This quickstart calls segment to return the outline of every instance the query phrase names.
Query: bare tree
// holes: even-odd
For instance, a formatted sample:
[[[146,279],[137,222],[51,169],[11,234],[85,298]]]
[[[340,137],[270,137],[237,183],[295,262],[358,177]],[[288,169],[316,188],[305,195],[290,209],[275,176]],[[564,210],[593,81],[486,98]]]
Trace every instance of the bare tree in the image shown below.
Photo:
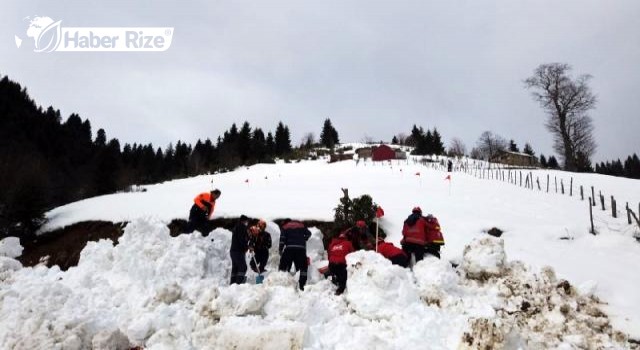
[[[507,142],[501,135],[494,134],[490,131],[484,131],[481,135],[477,142],[477,149],[484,159],[490,161],[501,152],[507,150]]]
[[[371,144],[375,143],[374,138],[366,134],[362,137],[361,141],[362,143],[367,144]]]
[[[593,135],[592,119],[586,113],[595,107],[597,101],[588,84],[591,75],[582,75],[574,79],[569,74],[571,65],[560,63],[541,64],[535,71],[533,75],[525,80],[526,87],[533,90],[532,94],[535,100],[539,102],[548,115],[546,127],[554,136],[554,150],[560,154],[564,162],[564,169],[572,171],[581,171],[590,169],[590,160],[596,149],[596,145]]]
[[[400,145],[405,145],[408,137],[406,133],[400,133],[394,136],[397,138],[399,146]]]
[[[466,147],[462,140],[458,138],[453,138],[450,143],[449,150],[448,152],[450,156],[459,156],[457,157],[464,156],[466,153]]]
[[[305,134],[301,140],[301,142],[300,147],[303,148],[307,149],[311,149],[316,142],[315,135],[313,132],[309,132]]]

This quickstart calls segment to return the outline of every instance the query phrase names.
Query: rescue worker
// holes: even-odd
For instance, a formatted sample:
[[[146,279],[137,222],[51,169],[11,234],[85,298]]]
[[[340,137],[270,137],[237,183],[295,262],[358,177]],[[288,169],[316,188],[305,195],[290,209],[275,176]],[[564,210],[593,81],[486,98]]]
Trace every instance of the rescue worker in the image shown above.
[[[213,190],[213,191],[201,193],[194,198],[194,203],[190,211],[189,218],[185,232],[186,233],[191,233],[196,229],[204,235],[208,235],[212,229],[208,224],[209,221],[213,215],[215,207],[216,201],[220,196],[222,192],[218,189]]]
[[[253,251],[254,255],[254,259],[251,259],[250,266],[253,271],[261,274],[265,272],[265,268],[269,257],[269,250],[272,245],[272,239],[270,234],[266,230],[266,222],[263,220],[259,220],[258,223],[250,228],[249,249]]]
[[[281,229],[279,245],[280,261],[279,266],[279,270],[289,272],[293,263],[295,266],[296,271],[300,271],[299,282],[299,288],[303,291],[307,281],[308,261],[306,251],[306,241],[310,238],[311,233],[302,222],[286,219],[281,222]]]
[[[246,282],[246,273],[247,269],[246,258],[246,253],[248,249],[248,243],[249,239],[248,234],[248,228],[249,218],[243,215],[242,214],[239,221],[234,228],[232,232],[232,238],[230,250],[230,257],[232,262],[231,277],[230,284],[242,284]]]
[[[402,249],[407,255],[410,261],[412,254],[414,255],[416,263],[422,260],[424,255],[425,247],[427,243],[427,222],[422,216],[422,211],[420,207],[414,207],[412,210],[412,214],[405,220],[402,232],[403,237],[401,241]]]
[[[389,242],[385,242],[383,238],[379,238],[377,242],[377,252],[379,253],[392,262],[392,264],[397,265],[407,268],[409,263],[409,258],[407,254],[401,249],[397,247],[393,244]]]
[[[346,290],[347,275],[346,255],[355,251],[351,241],[347,237],[345,233],[341,233],[330,242],[328,250],[329,268],[330,272],[334,276],[333,283],[337,285],[336,295],[340,295]]]
[[[353,246],[355,250],[365,249],[369,250],[373,249],[373,238],[369,232],[365,220],[358,220],[354,226],[345,230],[341,232],[345,234],[347,238],[351,241]]]
[[[425,247],[425,252],[434,256],[440,259],[440,248],[445,244],[443,236],[440,225],[437,218],[430,214],[429,214],[424,218],[426,221],[427,233],[427,237]]]

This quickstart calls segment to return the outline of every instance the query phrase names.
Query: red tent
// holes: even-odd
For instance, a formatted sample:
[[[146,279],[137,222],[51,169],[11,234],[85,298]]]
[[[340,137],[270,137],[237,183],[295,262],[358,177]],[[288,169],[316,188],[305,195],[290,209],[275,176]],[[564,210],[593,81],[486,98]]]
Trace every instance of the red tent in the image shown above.
[[[382,161],[387,160],[396,159],[396,154],[394,150],[388,146],[384,145],[382,145],[378,147],[374,147],[372,153],[372,160],[375,161]]]

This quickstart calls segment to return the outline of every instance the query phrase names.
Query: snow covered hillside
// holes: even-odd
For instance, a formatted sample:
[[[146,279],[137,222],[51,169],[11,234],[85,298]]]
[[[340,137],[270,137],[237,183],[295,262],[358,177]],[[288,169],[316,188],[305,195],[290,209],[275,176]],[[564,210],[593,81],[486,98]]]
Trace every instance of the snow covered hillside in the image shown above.
[[[624,336],[610,329],[607,319],[597,309],[602,306],[615,329],[640,338],[640,302],[636,297],[640,276],[633,269],[640,256],[640,244],[633,239],[634,228],[626,224],[626,216],[613,220],[608,213],[595,210],[597,236],[589,235],[588,206],[579,199],[520,188],[503,182],[479,179],[463,173],[453,173],[451,187],[444,173],[410,162],[370,163],[316,161],[293,164],[258,165],[228,173],[145,186],[146,192],[122,193],[84,200],[50,211],[47,230],[86,220],[131,221],[116,248],[109,240],[87,245],[77,267],[65,272],[44,267],[22,268],[10,257],[0,258],[0,344],[7,348],[75,348],[119,342],[155,349],[190,349],[231,347],[248,348],[407,348],[422,344],[430,348],[478,347],[484,344],[539,347],[606,346],[625,348]],[[269,219],[283,218],[331,220],[343,187],[354,197],[369,193],[387,212],[381,223],[393,242],[398,243],[403,221],[416,204],[439,218],[446,240],[442,261],[431,259],[417,265],[413,271],[399,269],[370,251],[350,255],[348,292],[342,297],[333,296],[331,284],[314,274],[306,291],[297,293],[293,277],[272,271],[263,285],[227,286],[230,266],[228,255],[229,231],[217,230],[208,238],[187,235],[171,238],[165,225],[174,218],[186,218],[194,195],[211,188],[211,182],[223,191],[214,214],[219,217],[237,217],[241,214]],[[557,172],[550,176],[574,177],[575,184],[593,185],[622,203],[640,200],[640,182],[632,180]],[[323,258],[319,231],[315,231],[311,243],[311,260],[318,266]],[[482,232],[495,226],[505,231],[501,240],[490,237]],[[271,223],[268,230],[277,238],[279,228]],[[547,172],[537,171],[535,176],[546,177]],[[592,295],[606,304],[599,306]],[[449,260],[461,265],[455,270]]]

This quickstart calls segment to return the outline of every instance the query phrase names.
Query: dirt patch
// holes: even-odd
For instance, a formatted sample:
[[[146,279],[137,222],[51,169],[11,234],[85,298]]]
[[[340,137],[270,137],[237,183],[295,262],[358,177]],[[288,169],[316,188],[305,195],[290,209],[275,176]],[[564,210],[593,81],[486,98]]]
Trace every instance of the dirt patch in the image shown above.
[[[88,221],[78,223],[37,236],[21,239],[21,244],[24,248],[22,255],[17,259],[25,266],[33,266],[42,263],[49,267],[57,265],[64,270],[77,265],[82,251],[88,242],[109,239],[118,245],[118,240],[122,235],[127,223],[115,223],[104,221]],[[220,218],[209,221],[209,231],[219,228],[230,230],[236,225],[238,218]],[[324,233],[325,247],[328,243],[328,234],[334,226],[332,222],[310,220],[303,222],[309,227],[316,227]],[[186,226],[186,220],[174,219],[168,225],[171,236],[177,236],[181,234]],[[273,221],[280,224],[283,219],[278,219]]]
[[[117,244],[119,238],[122,234],[126,223],[116,223],[101,221],[90,221],[88,222],[82,222],[68,226],[64,228],[49,232],[42,235],[21,240],[21,244],[24,248],[22,255],[17,259],[25,266],[34,266],[42,262],[48,266],[58,265],[62,270],[66,270],[70,267],[77,265],[81,252],[89,241],[97,241],[101,239],[110,239]]]

